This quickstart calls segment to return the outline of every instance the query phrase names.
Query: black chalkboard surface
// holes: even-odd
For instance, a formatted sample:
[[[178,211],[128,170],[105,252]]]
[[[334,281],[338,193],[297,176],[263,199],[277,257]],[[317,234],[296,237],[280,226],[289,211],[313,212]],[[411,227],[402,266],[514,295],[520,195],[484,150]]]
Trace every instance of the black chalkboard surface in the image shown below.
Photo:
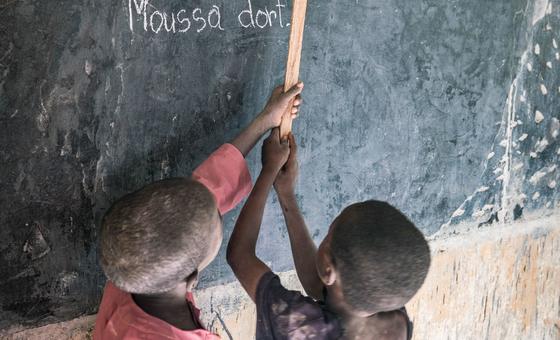
[[[21,0],[0,3],[0,161],[0,253],[0,329],[17,324],[37,325],[96,311],[104,281],[97,260],[97,230],[101,216],[116,198],[153,181],[173,176],[186,176],[214,149],[231,138],[259,112],[273,87],[283,80],[289,30],[290,5],[284,0],[207,0],[33,1]],[[300,146],[301,177],[297,188],[299,200],[315,239],[319,241],[340,209],[353,202],[373,198],[388,201],[400,208],[428,235],[464,222],[482,226],[510,221],[532,211],[557,208],[559,103],[559,2],[533,0],[463,1],[362,0],[358,1],[309,1],[300,78],[307,82],[301,116],[293,125]],[[292,268],[286,232],[275,196],[270,197],[258,250],[276,271]],[[201,286],[211,286],[234,280],[221,251],[218,259],[206,272]],[[229,237],[238,210],[225,217],[225,240]],[[259,151],[247,157],[254,176],[259,170]]]

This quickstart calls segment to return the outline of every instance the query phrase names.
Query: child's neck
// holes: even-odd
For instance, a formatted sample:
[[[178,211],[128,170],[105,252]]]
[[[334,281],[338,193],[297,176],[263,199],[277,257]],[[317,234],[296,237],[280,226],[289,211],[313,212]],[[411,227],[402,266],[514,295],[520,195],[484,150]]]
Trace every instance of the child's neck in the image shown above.
[[[356,315],[344,301],[340,287],[332,286],[327,286],[327,301],[325,301],[327,308],[338,316],[344,330],[343,338],[344,340],[357,339],[363,340],[376,338],[375,337],[371,337],[373,329],[371,327],[371,317]]]
[[[200,328],[193,315],[186,299],[187,292],[183,284],[172,291],[155,295],[139,295],[133,294],[132,296],[137,305],[148,314],[164,321],[179,329],[186,330],[192,330]]]
[[[347,307],[342,300],[334,297],[329,292],[326,303],[329,310],[335,313],[338,317],[341,323],[344,330],[344,339],[360,339],[363,330],[367,323],[367,319],[356,315],[351,313]]]

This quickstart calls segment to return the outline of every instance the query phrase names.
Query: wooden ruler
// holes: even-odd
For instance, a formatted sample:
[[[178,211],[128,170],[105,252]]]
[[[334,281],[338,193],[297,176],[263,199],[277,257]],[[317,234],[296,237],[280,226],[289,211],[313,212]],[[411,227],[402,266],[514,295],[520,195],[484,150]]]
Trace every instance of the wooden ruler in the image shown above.
[[[306,12],[307,8],[307,0],[293,0],[292,16],[291,21],[291,30],[289,43],[287,64],[285,76],[284,89],[285,92],[298,83],[299,79],[299,75],[303,36]],[[292,130],[292,121],[291,114],[293,102],[291,102],[288,109],[284,114],[281,121],[280,130],[280,138],[284,140]]]

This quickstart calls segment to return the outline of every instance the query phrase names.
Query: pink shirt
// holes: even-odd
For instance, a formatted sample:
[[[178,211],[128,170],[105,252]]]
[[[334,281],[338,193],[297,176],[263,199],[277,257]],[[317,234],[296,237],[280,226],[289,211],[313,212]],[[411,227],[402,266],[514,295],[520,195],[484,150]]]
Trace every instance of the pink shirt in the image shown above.
[[[187,340],[220,339],[217,335],[213,334],[205,329],[199,319],[200,311],[196,308],[191,292],[186,297],[196,322],[200,325],[200,329],[187,331],[179,329],[163,321],[144,312],[133,300],[131,294],[122,291],[108,281],[106,285],[97,317],[93,336],[95,340],[131,339],[182,339]],[[237,148],[230,144],[224,144],[204,161],[192,174],[192,178],[203,184],[214,194],[219,210],[222,215],[232,209],[251,191],[252,181],[244,157]]]

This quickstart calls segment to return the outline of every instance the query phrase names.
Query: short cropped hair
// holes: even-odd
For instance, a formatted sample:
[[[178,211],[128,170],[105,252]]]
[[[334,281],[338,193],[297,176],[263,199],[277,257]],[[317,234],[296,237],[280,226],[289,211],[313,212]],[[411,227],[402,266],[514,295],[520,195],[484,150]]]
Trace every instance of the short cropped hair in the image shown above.
[[[208,252],[207,242],[214,229],[212,223],[218,214],[216,204],[212,194],[205,186],[194,180],[183,178],[175,178],[156,182],[125,196],[116,202],[104,217],[101,225],[100,258],[102,267],[107,277],[115,286],[129,293],[142,294],[158,294],[172,289],[196,270]]]
[[[430,249],[422,233],[398,210],[387,203],[373,200],[351,205],[344,210],[335,221],[331,243],[331,253],[335,266],[339,273],[344,299],[354,310],[371,313],[387,311],[395,308],[395,302],[401,307],[412,298],[422,285],[427,275],[430,264]]]

